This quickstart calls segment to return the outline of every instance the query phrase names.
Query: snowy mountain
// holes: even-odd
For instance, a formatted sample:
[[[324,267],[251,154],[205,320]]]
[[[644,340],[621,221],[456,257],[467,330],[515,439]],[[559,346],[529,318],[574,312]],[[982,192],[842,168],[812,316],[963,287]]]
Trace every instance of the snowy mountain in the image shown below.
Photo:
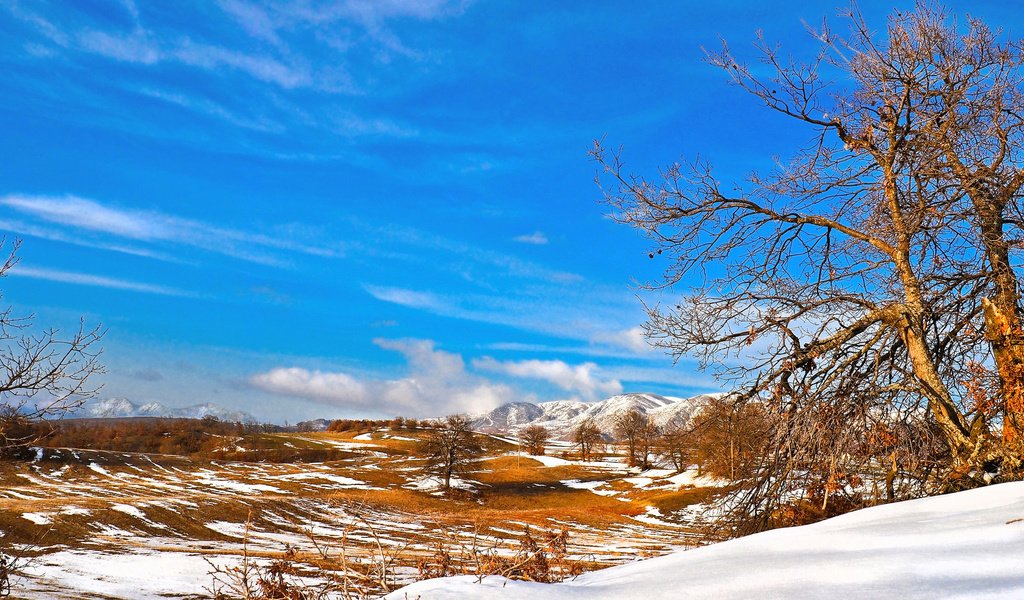
[[[292,427],[295,431],[304,432],[309,432],[326,431],[331,423],[331,419],[320,418],[311,420],[303,421],[297,423]]]
[[[714,394],[701,395],[686,399],[646,393],[626,393],[593,403],[570,401],[559,401],[536,404],[525,402],[507,403],[473,419],[473,427],[482,432],[508,434],[517,432],[528,425],[537,424],[549,429],[555,438],[567,438],[578,423],[590,418],[603,433],[611,434],[617,417],[634,409],[650,416],[654,423],[660,426],[686,424]]]
[[[812,525],[781,529],[593,572],[560,584],[540,584],[491,576],[478,583],[475,576],[424,580],[393,592],[389,599],[447,600],[465,597],[486,600],[560,600],[582,598],[590,600],[653,600],[683,598],[728,600],[753,598],[850,599],[896,598],[913,599],[1024,598],[1024,572],[1019,567],[1024,551],[1024,482],[1014,482],[947,495],[867,508]]]
[[[109,398],[88,403],[76,416],[91,418],[150,417],[202,418],[208,416],[213,416],[223,421],[238,422],[256,422],[255,418],[243,411],[233,411],[217,405],[209,403],[198,404],[186,407],[172,408],[157,402],[150,402],[142,404],[137,404],[125,398]]]
[[[504,433],[516,430],[542,418],[545,414],[544,409],[539,405],[527,402],[513,402],[504,404],[483,415],[475,417],[473,423],[474,429],[491,433]]]

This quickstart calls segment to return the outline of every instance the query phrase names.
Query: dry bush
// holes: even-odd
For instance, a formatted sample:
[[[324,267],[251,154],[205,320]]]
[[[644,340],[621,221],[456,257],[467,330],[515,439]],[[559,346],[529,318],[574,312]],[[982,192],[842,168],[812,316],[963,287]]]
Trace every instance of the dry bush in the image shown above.
[[[269,563],[256,560],[250,555],[249,544],[252,514],[247,521],[243,542],[242,558],[237,565],[221,566],[208,560],[212,582],[208,590],[213,600],[361,600],[378,597],[396,588],[396,566],[407,559],[406,554],[411,542],[399,545],[390,545],[383,542],[377,529],[367,517],[366,506],[345,504],[337,507],[353,521],[344,527],[341,539],[336,547],[326,544],[316,536],[312,528],[304,532],[315,551],[314,555],[300,555],[294,547],[286,546],[283,555]],[[370,556],[351,556],[349,535],[357,530],[370,536],[373,541]],[[303,576],[302,571],[311,571],[313,576]]]
[[[551,436],[550,432],[543,426],[534,424],[527,427],[520,432],[520,442],[527,450],[530,455],[541,456],[545,454],[545,445]]]
[[[460,575],[474,575],[479,583],[489,576],[500,576],[509,579],[551,583],[573,578],[584,572],[584,562],[568,558],[569,531],[564,527],[557,531],[541,531],[537,538],[527,526],[519,544],[511,553],[504,551],[499,540],[492,538],[484,545],[478,526],[469,544],[449,532],[434,544],[432,554],[420,561],[418,567],[420,579],[427,579]]]

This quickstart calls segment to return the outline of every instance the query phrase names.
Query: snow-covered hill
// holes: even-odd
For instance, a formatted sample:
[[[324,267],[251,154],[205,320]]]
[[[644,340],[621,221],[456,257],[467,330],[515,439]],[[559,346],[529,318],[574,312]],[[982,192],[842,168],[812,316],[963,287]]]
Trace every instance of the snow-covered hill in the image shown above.
[[[567,438],[575,427],[584,419],[592,419],[599,429],[608,434],[614,431],[616,417],[634,409],[650,416],[658,426],[685,424],[713,395],[702,395],[684,399],[645,393],[626,393],[593,403],[559,401],[536,404],[524,402],[507,403],[473,419],[473,425],[477,430],[492,433],[514,433],[531,424],[539,424],[549,429],[556,438]]]
[[[202,418],[206,416],[214,416],[223,421],[240,422],[255,422],[254,418],[246,412],[240,411],[235,411],[210,403],[206,403],[177,408],[171,408],[157,402],[152,402],[137,404],[125,398],[109,398],[88,403],[76,416],[94,418],[141,417],[166,417],[189,418]]]
[[[471,576],[421,581],[390,594],[389,599],[449,600],[465,598],[511,600],[586,600],[751,599],[873,599],[877,598],[924,599],[1003,599],[1024,598],[1024,482],[1014,482],[943,496],[868,508],[812,525],[783,529],[585,574],[570,582],[549,585],[490,577],[479,583]]]

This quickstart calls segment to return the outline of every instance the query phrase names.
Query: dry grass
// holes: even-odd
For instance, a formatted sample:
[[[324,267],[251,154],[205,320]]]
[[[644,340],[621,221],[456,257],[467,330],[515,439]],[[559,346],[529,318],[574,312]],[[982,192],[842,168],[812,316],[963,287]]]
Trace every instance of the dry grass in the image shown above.
[[[420,439],[428,433],[422,430],[380,430],[370,433],[354,431],[331,433],[267,434],[267,447],[319,448],[332,444],[345,444],[346,459],[316,464],[237,463],[129,453],[61,450],[39,462],[0,462],[0,544],[26,543],[42,547],[104,547],[114,552],[137,548],[238,556],[242,541],[229,529],[214,530],[209,524],[239,525],[251,518],[254,531],[264,537],[249,550],[255,557],[278,558],[284,550],[282,539],[304,539],[307,526],[341,528],[332,509],[340,504],[362,507],[381,519],[386,535],[396,542],[411,544],[408,567],[446,532],[483,531],[515,548],[524,523],[543,530],[569,524],[571,539],[581,538],[595,568],[662,552],[680,543],[680,531],[639,522],[630,518],[655,505],[664,515],[709,497],[707,490],[639,489],[621,479],[629,474],[578,464],[549,467],[527,456],[507,455],[515,446],[486,436],[494,454],[478,462],[467,478],[476,485],[476,492],[442,495],[406,488],[422,476],[423,458],[416,455],[421,442],[397,439],[392,436]],[[565,480],[600,483],[602,491],[615,490],[615,497],[565,486]],[[373,551],[364,537],[355,536],[350,550],[355,556]],[[23,517],[23,513],[42,513],[53,522],[41,526]],[[143,512],[144,518],[115,508],[115,504],[132,506]],[[421,522],[427,527],[403,529],[388,523]],[[343,477],[363,483],[349,486],[331,483]],[[299,549],[299,557],[311,556],[312,549]],[[245,491],[252,486],[268,486],[257,491]],[[69,507],[76,509],[67,515],[60,512]]]

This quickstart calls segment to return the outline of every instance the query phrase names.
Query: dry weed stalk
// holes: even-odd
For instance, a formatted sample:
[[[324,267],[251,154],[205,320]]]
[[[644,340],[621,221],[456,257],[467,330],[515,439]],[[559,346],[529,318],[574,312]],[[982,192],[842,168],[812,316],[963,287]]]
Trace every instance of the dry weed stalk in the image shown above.
[[[511,554],[503,551],[501,539],[481,536],[480,525],[475,525],[469,546],[462,542],[459,537],[448,532],[433,547],[433,553],[419,562],[419,575],[423,579],[461,575],[474,575],[480,583],[487,577],[495,575],[510,579],[549,583],[574,578],[583,572],[584,566],[581,561],[570,559],[568,555],[569,531],[564,527],[557,531],[542,531],[540,537],[535,537],[527,525],[519,544]]]
[[[378,530],[364,514],[369,509],[360,505],[340,505],[341,512],[354,521],[344,526],[339,546],[335,549],[318,538],[312,525],[303,531],[316,553],[313,557],[300,555],[293,546],[287,546],[283,555],[267,564],[262,564],[250,555],[249,544],[253,517],[250,512],[245,528],[241,562],[232,566],[220,566],[209,560],[212,583],[208,590],[214,600],[364,600],[381,596],[396,588],[395,569],[412,542],[391,546],[384,543]],[[351,534],[356,530],[365,531],[373,541],[372,553],[365,559],[350,556]],[[300,576],[300,568],[307,564],[317,570],[314,582]]]

